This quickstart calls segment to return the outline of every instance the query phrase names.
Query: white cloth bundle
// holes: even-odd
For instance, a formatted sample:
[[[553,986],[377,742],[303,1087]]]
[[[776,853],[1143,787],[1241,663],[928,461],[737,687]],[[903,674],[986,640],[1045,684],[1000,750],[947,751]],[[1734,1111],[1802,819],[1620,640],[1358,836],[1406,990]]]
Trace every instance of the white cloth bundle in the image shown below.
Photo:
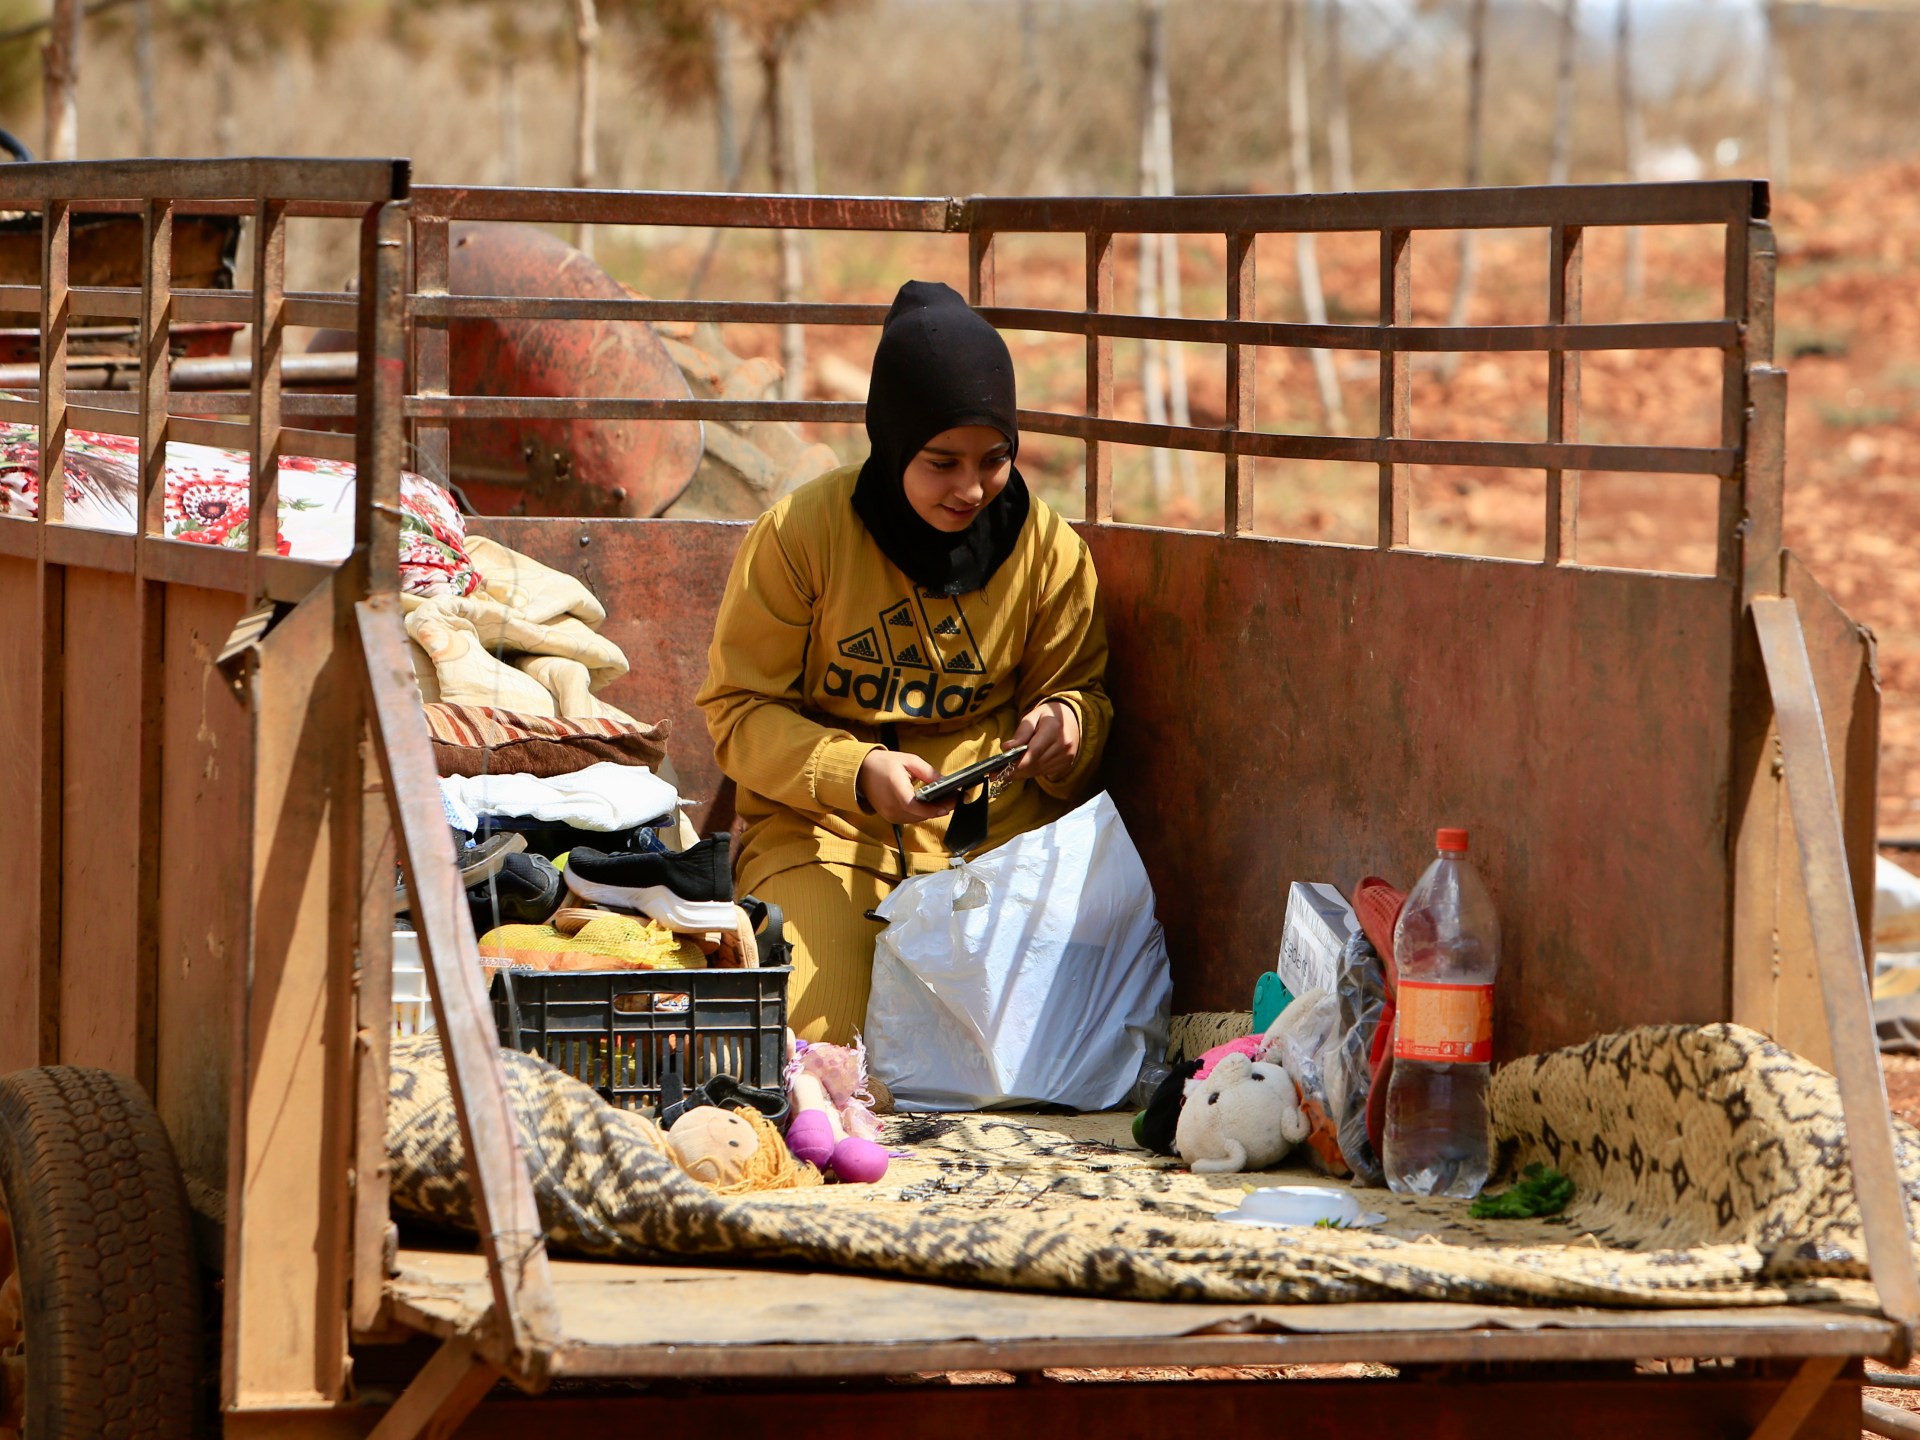
[[[624,830],[673,815],[679,801],[675,788],[646,767],[604,761],[571,773],[548,777],[514,773],[441,778],[442,793],[454,808],[477,817],[496,816],[565,823],[579,829],[598,831]]]

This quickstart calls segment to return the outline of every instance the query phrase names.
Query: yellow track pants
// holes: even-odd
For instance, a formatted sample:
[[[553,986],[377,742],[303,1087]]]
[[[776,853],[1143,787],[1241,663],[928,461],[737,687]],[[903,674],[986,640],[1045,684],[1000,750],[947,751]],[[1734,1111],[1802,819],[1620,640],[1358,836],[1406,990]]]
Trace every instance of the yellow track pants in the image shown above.
[[[865,917],[891,890],[891,882],[874,872],[854,867],[816,862],[783,871],[756,885],[755,896],[782,908],[786,935],[793,948],[793,973],[788,986],[788,1023],[798,1038],[846,1045],[864,1027],[876,937],[884,926]]]

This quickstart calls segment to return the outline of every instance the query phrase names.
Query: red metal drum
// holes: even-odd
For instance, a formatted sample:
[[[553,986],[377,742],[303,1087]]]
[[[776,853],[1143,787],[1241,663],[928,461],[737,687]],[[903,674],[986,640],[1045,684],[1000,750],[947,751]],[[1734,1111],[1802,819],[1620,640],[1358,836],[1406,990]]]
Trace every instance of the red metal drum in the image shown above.
[[[702,429],[697,421],[456,421],[451,428],[452,478],[480,512],[507,515],[649,517],[668,508],[688,486],[703,454]],[[625,321],[456,319],[450,323],[451,392],[455,395],[620,398],[692,398],[685,379],[649,324]],[[452,227],[449,289],[456,294],[623,300],[632,296],[590,259],[546,231],[518,224],[476,223]]]

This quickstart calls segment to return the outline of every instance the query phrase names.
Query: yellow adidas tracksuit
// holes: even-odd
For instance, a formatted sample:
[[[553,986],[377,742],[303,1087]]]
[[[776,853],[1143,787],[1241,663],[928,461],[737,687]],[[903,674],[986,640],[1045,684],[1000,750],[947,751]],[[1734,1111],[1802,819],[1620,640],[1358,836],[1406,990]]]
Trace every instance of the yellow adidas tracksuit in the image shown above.
[[[947,774],[999,750],[1031,707],[1050,698],[1072,704],[1083,727],[1079,758],[1062,778],[1014,783],[990,804],[987,849],[1057,818],[1088,795],[1109,728],[1112,707],[1102,687],[1107,650],[1091,557],[1071,527],[1035,496],[1014,550],[982,589],[953,598],[924,593],[886,558],[851,506],[856,466],[836,470],[794,491],[753,524],[735,559],[710,651],[709,675],[700,695],[721,770],[736,782],[745,832],[735,859],[736,889],[782,905],[796,953],[789,1022],[802,1038],[845,1043],[863,1023],[877,923],[863,918],[901,876],[893,826],[862,806],[854,785],[861,763],[891,723],[900,747]],[[906,864],[915,873],[947,866],[944,817],[903,829]]]

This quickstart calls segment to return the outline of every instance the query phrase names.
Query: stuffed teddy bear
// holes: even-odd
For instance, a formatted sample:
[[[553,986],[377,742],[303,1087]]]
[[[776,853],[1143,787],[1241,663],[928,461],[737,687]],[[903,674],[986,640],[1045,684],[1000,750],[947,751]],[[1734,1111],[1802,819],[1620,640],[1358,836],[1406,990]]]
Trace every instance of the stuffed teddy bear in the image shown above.
[[[1295,1082],[1281,1065],[1254,1061],[1245,1054],[1234,1051],[1219,1059],[1205,1079],[1191,1082],[1176,1130],[1176,1151],[1195,1173],[1228,1173],[1266,1169],[1285,1156],[1293,1145],[1307,1138],[1311,1126],[1299,1103]]]

